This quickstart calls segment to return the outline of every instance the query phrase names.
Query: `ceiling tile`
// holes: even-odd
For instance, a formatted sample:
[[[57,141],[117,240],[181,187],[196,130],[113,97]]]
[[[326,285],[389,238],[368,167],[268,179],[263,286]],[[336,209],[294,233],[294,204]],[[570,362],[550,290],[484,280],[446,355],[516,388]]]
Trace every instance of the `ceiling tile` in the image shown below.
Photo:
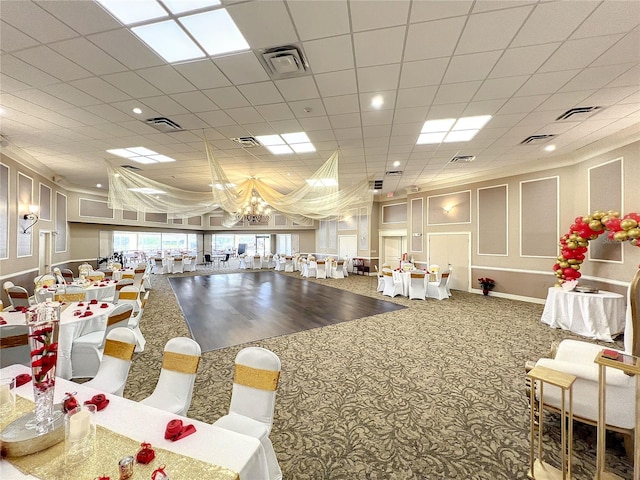
[[[428,2],[413,2],[411,8],[410,22],[413,23],[441,19],[458,16],[463,16],[468,14],[474,2],[471,0],[458,0],[453,2],[449,0],[432,0]]]
[[[238,88],[240,91],[251,104],[258,105],[277,103],[284,101],[283,98],[272,81],[264,82],[241,85]]]
[[[269,80],[269,77],[260,63],[252,52],[236,54],[215,58],[214,62],[227,78],[235,84],[254,83]]]
[[[632,28],[637,28],[640,15],[640,2],[634,1],[626,1],[618,2],[615,1],[611,2],[601,2],[598,7],[580,26],[573,34],[571,38],[582,38],[613,34],[625,32]]]
[[[167,65],[138,70],[135,72],[165,94],[170,94],[194,91],[196,88],[171,66]]]
[[[176,114],[185,114],[189,111],[171,98],[166,96],[157,96],[155,97],[148,97],[141,99],[141,103],[160,113],[161,116],[168,116]]]
[[[4,22],[0,22],[0,49],[5,52],[10,52],[35,46],[39,44],[39,42],[10,25]]]
[[[395,65],[389,65],[361,68],[357,69],[359,91],[363,93],[396,89],[398,86],[400,67],[400,63]]]
[[[421,107],[401,108],[395,110],[394,125],[394,129],[396,124],[408,123],[417,122],[424,122],[427,114],[428,108],[424,106]]]
[[[394,110],[378,110],[376,111],[368,111],[362,112],[361,116],[362,120],[362,124],[366,126],[381,125],[388,125],[392,123]]]
[[[35,65],[63,81],[67,81],[91,76],[91,73],[45,46],[41,46],[14,53],[18,57],[30,64]]]
[[[538,111],[557,111],[558,114],[554,118],[570,108],[577,106],[586,98],[592,94],[592,91],[572,91],[574,92],[557,93],[552,95],[538,106],[535,110]]]
[[[306,41],[303,45],[307,60],[312,71],[317,74],[320,73],[354,68],[354,58],[353,47],[350,34],[322,39]],[[326,52],[331,52],[331,55],[327,55]]]
[[[504,98],[508,98],[515,94],[530,77],[525,75],[521,76],[507,77],[485,80],[473,98],[475,101]]]
[[[305,132],[309,133],[307,132],[322,130],[326,130],[331,128],[331,126],[327,116],[319,116],[317,117],[299,118],[298,120],[302,126]]]
[[[147,97],[157,96],[163,93],[148,82],[133,72],[124,72],[106,75],[100,77],[107,82],[118,88],[132,97],[141,99]]]
[[[336,72],[326,73],[315,75],[315,78],[318,85],[318,88],[322,96],[328,97],[351,94],[358,92],[356,83],[355,70],[350,69]]]
[[[110,105],[102,105],[93,105],[85,107],[85,111],[86,110],[97,115],[105,121],[116,122],[122,122],[130,120],[131,116],[115,108]]]
[[[499,112],[502,115],[517,113],[527,113],[533,111],[550,96],[548,95],[535,95],[531,96],[513,98],[506,102]]]
[[[608,50],[591,64],[590,67],[609,65],[623,63],[637,63],[640,59],[640,31],[635,31],[628,34]]]
[[[620,35],[608,36],[567,41],[561,45],[553,55],[540,67],[539,72],[545,72],[581,68],[585,68],[620,39]]]
[[[436,85],[441,82],[447,68],[449,61],[448,57],[438,59],[426,60],[403,63],[402,72],[400,83],[401,88],[418,87],[429,85]]]
[[[2,67],[2,73],[22,82],[32,87],[36,87],[50,84],[59,83],[58,79],[50,75],[39,69],[34,67],[12,55],[4,54],[0,58],[0,63]]]
[[[227,109],[225,112],[239,124],[248,123],[255,123],[260,122],[264,120],[258,111],[253,107],[241,107],[243,108],[231,109]]]
[[[562,87],[561,91],[584,90],[602,88],[630,68],[632,64],[628,64],[624,65],[612,65],[600,67],[587,68],[570,80],[567,84]]]
[[[96,46],[92,43],[83,38],[75,38],[51,44],[51,48],[67,58],[81,65],[93,74],[98,75],[120,72],[127,70],[125,66]]]
[[[467,81],[480,80],[484,79],[493,68],[502,53],[501,51],[494,51],[464,55],[459,55],[452,57],[442,83],[455,83]]]
[[[640,78],[640,66],[636,65],[630,69],[609,84],[608,87],[623,86],[631,86],[629,85],[638,86],[638,78]]]
[[[361,125],[361,121],[359,113],[349,113],[351,114],[331,115],[329,116],[329,120],[331,124],[334,129],[341,129],[352,128],[357,127],[358,129]]]
[[[196,91],[192,92],[178,93],[170,96],[170,97],[191,112],[200,112],[217,110],[218,108],[216,104],[200,91]]]
[[[232,108],[237,108],[247,106],[251,105],[236,87],[225,87],[221,88],[203,90],[203,93],[216,103],[221,109]]]
[[[581,71],[579,70],[568,70],[563,71],[533,74],[518,91],[515,95],[518,96],[528,96],[548,93],[552,93],[558,90],[577,74]]]
[[[389,110],[393,110],[395,107],[396,90],[390,90],[386,91],[381,91],[364,93],[359,96],[360,103],[360,107],[363,112],[368,111]],[[381,106],[373,106],[372,103],[375,98],[377,102],[381,98],[383,102]]]
[[[197,61],[174,65],[174,68],[184,76],[188,80],[199,89],[207,89],[228,86],[232,83],[227,79],[213,62],[209,59]]]
[[[406,28],[402,26],[366,32],[362,32],[354,34],[354,46],[357,67],[363,67],[393,63],[399,63],[402,57],[403,47]]]
[[[298,41],[294,26],[282,0],[272,0],[267,2],[251,2],[227,6],[228,12],[249,44],[254,49],[261,49],[294,43]]]
[[[274,104],[258,106],[256,108],[260,113],[265,120],[270,121],[278,121],[292,119],[296,117],[286,103],[277,103],[279,104]]]
[[[298,120],[292,119],[282,119],[284,120],[279,120],[271,122],[273,127],[275,128],[277,132],[281,134],[284,133],[291,133],[298,132],[302,130],[302,128]]]
[[[473,97],[481,84],[481,82],[466,82],[462,83],[441,85],[434,100],[434,105],[441,104],[445,104],[470,101]]]
[[[354,32],[384,28],[399,25],[404,25],[407,21],[408,13],[410,2],[407,0],[382,0],[374,2],[364,2],[358,1],[350,3],[350,7],[352,27]]]
[[[71,108],[74,108],[74,105],[60,99],[46,92],[38,90],[31,89],[29,90],[23,90],[15,92],[14,95],[16,96],[45,108],[58,111]]]
[[[92,77],[90,78],[82,79],[69,82],[71,85],[105,102],[123,101],[131,97],[98,77]]]
[[[559,44],[555,43],[526,47],[510,48],[505,52],[489,75],[490,78],[513,76],[528,74],[532,74],[538,71],[539,67],[557,51]],[[562,68],[556,69],[561,70]]]
[[[290,108],[298,119],[309,117],[325,116],[326,114],[322,101],[319,99],[308,99],[306,100],[297,101],[291,102],[287,102]]]
[[[301,40],[307,40],[327,37],[349,33],[349,18],[347,4],[346,0],[336,0],[329,2],[299,1],[289,1],[287,4]]]
[[[407,45],[405,49],[404,60],[406,61],[417,60],[449,56],[453,53],[465,22],[465,17],[454,18],[414,24],[410,25],[408,30]]]
[[[123,28],[91,35],[86,38],[124,65],[131,69],[137,69],[155,66],[164,64],[165,62],[127,29]]]
[[[0,73],[0,83],[3,92],[11,92],[28,89],[30,88],[30,86],[1,72]]]
[[[405,88],[399,88],[396,103],[396,108],[406,108],[416,106],[426,106],[431,105],[435,96],[437,90],[437,86],[425,86],[427,87]]]
[[[276,86],[284,98],[288,101],[302,100],[304,99],[317,98],[320,96],[314,82],[312,77],[306,76],[302,77],[288,79],[278,80],[275,81]]]
[[[120,27],[121,25],[116,19],[109,14],[94,1],[47,1],[39,2],[40,6],[52,14],[79,33],[85,35],[113,29]]]
[[[77,36],[77,33],[33,2],[19,1],[2,1],[2,19],[25,34],[43,43],[53,42]]]
[[[328,114],[334,115],[348,113],[354,113],[359,111],[359,105],[358,96],[354,94],[349,95],[343,95],[324,98],[324,105]]]

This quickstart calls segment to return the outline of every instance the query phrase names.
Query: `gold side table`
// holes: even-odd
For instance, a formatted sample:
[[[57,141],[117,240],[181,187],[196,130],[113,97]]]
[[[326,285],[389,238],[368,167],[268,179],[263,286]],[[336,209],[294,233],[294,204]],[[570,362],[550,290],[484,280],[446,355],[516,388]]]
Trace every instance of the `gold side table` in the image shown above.
[[[599,384],[597,438],[596,480],[616,480],[622,478],[612,473],[605,471],[606,433],[606,421],[605,414],[606,408],[605,404],[606,400],[605,392],[606,388],[606,367],[621,370],[630,375],[635,375],[636,387],[635,412],[634,445],[634,471],[633,480],[640,480],[640,364],[640,358],[631,355],[619,354],[618,359],[613,359],[603,356],[604,350],[595,357],[594,362],[599,365],[599,375],[598,380]]]
[[[538,480],[550,480],[571,478],[573,431],[573,393],[572,389],[576,376],[541,366],[536,366],[526,374],[531,381],[530,402],[531,407],[530,422],[530,461],[529,470],[527,475],[529,479]],[[544,416],[544,383],[561,388],[561,432],[562,466],[561,470],[552,466],[542,460],[542,443]],[[539,382],[539,421],[537,430],[538,444],[538,451],[537,458],[535,458],[535,440],[536,436],[535,415],[535,408],[536,382]],[[566,394],[568,390],[569,396],[568,414],[566,410]]]

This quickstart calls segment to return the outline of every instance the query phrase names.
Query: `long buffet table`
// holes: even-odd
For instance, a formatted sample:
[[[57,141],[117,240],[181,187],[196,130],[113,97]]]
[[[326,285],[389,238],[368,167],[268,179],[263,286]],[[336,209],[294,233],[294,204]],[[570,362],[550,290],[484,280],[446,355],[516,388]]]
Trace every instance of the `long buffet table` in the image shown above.
[[[110,402],[107,408],[95,414],[96,424],[110,431],[141,443],[148,442],[155,448],[177,453],[185,457],[220,466],[238,473],[241,480],[255,480],[268,479],[268,469],[264,449],[257,439],[192,419],[179,416],[114,395],[108,395]],[[66,392],[75,392],[79,402],[89,399],[100,392],[91,388],[62,379],[56,379],[55,401],[60,403]],[[168,422],[175,419],[181,419],[185,425],[192,424],[197,428],[195,433],[176,442],[164,439],[165,428]],[[11,459],[1,459],[0,464],[0,478],[16,480],[39,478],[24,473],[11,463]],[[0,370],[1,378],[14,377],[21,373],[29,373],[29,369],[21,365],[13,365]],[[171,478],[190,478],[174,464],[166,463],[166,470]],[[119,478],[117,471],[119,458],[113,458],[113,471],[106,472],[100,471],[86,478],[93,478],[108,474],[113,479]],[[28,383],[16,389],[18,396],[33,400],[32,385]],[[162,454],[157,451],[155,464],[163,464]],[[152,468],[136,465],[133,470]],[[150,478],[150,469],[148,474],[133,478]],[[109,451],[93,453],[107,456]],[[137,451],[133,451],[128,454],[135,456]],[[60,476],[60,478],[77,478]],[[220,478],[214,476],[206,478]]]

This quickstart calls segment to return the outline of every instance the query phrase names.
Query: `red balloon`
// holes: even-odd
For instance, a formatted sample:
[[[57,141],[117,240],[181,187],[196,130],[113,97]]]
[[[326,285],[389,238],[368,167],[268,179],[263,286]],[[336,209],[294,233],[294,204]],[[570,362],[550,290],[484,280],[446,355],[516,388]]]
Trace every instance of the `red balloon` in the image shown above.
[[[560,266],[557,262],[555,265],[554,263],[553,270],[556,271],[561,268],[560,267]]]
[[[575,258],[576,252],[575,250],[567,249],[563,249],[561,252],[562,256],[566,259],[571,259]]]
[[[623,218],[625,219],[630,218],[640,223],[640,215],[639,213],[631,212],[633,213],[626,214]]]
[[[575,259],[579,261],[583,261],[585,259],[585,255],[584,255],[581,253],[577,253],[576,252]]]
[[[577,217],[576,217],[574,221],[575,224],[582,224],[583,222],[583,217],[581,216]]]
[[[606,225],[607,229],[615,232],[621,230],[620,224],[621,220],[622,219],[615,217],[611,217],[613,218],[608,219],[605,225]]]

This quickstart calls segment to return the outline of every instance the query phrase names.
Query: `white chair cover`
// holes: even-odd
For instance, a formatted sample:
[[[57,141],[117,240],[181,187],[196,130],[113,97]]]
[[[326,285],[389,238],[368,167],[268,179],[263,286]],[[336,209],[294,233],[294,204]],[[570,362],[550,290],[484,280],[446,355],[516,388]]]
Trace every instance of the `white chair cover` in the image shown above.
[[[383,295],[386,296],[394,297],[403,293],[403,288],[401,280],[395,279],[391,270],[383,269],[383,277],[385,285],[383,291]]]
[[[83,384],[109,394],[122,396],[127,379],[131,364],[133,352],[135,347],[128,349],[126,345],[120,345],[114,342],[120,342],[132,346],[136,344],[136,337],[133,331],[128,328],[123,328],[119,327],[110,331],[106,339],[104,353],[98,371],[93,379]]]
[[[27,291],[24,287],[14,285],[7,288],[7,294],[9,298],[11,304],[14,308],[21,307],[29,307],[36,302],[30,298]]]
[[[317,262],[314,260],[308,260],[308,264],[306,274],[304,276],[313,278],[317,276]]]
[[[175,368],[185,367],[187,361],[177,365],[171,354],[177,354],[201,358],[201,349],[198,343],[188,337],[177,337],[169,340],[165,346],[163,364],[158,381],[153,393],[148,397],[142,400],[141,403],[175,414],[186,416],[191,402],[197,367],[190,373],[175,370]]]
[[[337,279],[341,279],[345,278],[345,274],[344,261],[342,260],[338,260],[335,267],[333,272],[332,277]]]
[[[377,284],[377,292],[382,292],[384,291],[385,283],[383,274],[378,269],[377,265],[375,265],[375,268],[377,276],[378,283]]]
[[[283,477],[269,436],[273,422],[276,394],[281,366],[280,359],[275,353],[260,347],[248,347],[241,350],[237,355],[235,361],[235,374],[229,413],[216,421],[214,425],[259,439],[265,451],[269,468],[269,480],[278,480]],[[243,371],[248,374],[243,376]]]
[[[22,364],[30,367],[30,349],[28,341],[28,328],[26,324],[24,325],[5,325],[0,328],[0,369],[15,364]]]
[[[429,281],[427,284],[427,296],[430,298],[434,298],[439,300],[446,299],[450,296],[448,292],[447,285],[449,277],[449,272],[445,272],[440,275],[440,280],[435,282]]]
[[[71,353],[72,373],[72,378],[81,378],[94,377],[97,373],[101,362],[105,339],[112,329],[123,327],[127,327],[133,309],[130,304],[120,304],[113,309],[107,319],[106,329],[89,333],[76,338],[73,342]]]
[[[287,272],[294,272],[294,266],[293,257],[291,256],[285,256],[284,271]]]
[[[131,304],[133,308],[134,313],[138,311],[141,306],[140,293],[137,288],[133,285],[126,285],[119,290],[117,298],[117,304]]]
[[[420,299],[424,300],[426,293],[425,276],[425,272],[410,272],[409,293],[409,299]]]
[[[57,281],[55,276],[50,274],[46,274],[35,277],[34,282],[35,288],[40,288],[44,286],[52,286],[56,285]]]
[[[327,278],[327,274],[326,263],[324,260],[318,260],[316,263],[316,278],[319,279],[325,279]]]
[[[253,262],[252,265],[253,269],[261,269],[262,267],[262,261],[260,256],[259,255],[255,255],[253,258]]]
[[[136,337],[136,346],[135,351],[138,353],[143,352],[146,344],[146,340],[143,335],[139,327],[140,322],[147,302],[148,302],[150,292],[146,292],[141,302],[139,310],[132,315],[129,320],[128,324],[128,328],[132,330]]]
[[[184,269],[183,258],[179,256],[173,258],[172,274],[173,273],[184,273]]]

